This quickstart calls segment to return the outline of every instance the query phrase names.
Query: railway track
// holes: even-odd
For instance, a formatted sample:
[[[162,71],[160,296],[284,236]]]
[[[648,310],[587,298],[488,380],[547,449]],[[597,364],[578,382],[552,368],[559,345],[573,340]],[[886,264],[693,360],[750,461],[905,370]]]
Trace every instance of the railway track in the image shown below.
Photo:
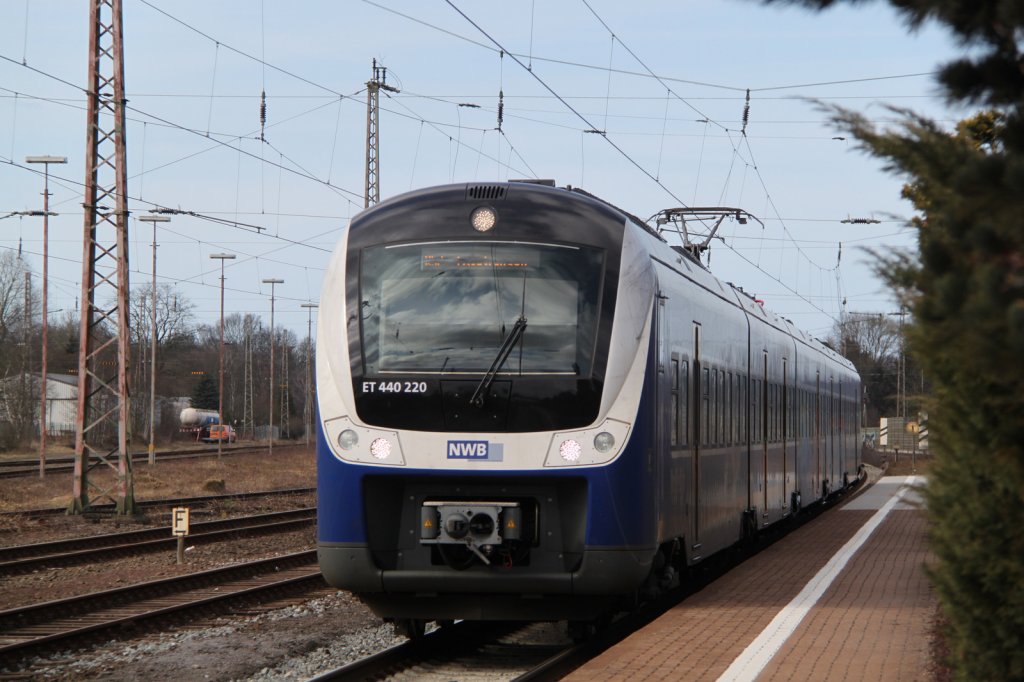
[[[13,478],[38,475],[39,471],[38,459],[11,459],[9,460],[0,460],[0,478]],[[216,445],[178,450],[159,451],[155,453],[157,461],[170,461],[184,459],[206,458],[217,456]],[[74,472],[74,457],[68,456],[47,458],[46,474],[54,474]],[[266,445],[249,446],[251,445],[225,447],[221,452],[226,456],[266,451]],[[142,464],[148,462],[148,452],[132,452],[132,462]],[[301,445],[278,445],[281,449],[305,447]]]
[[[440,628],[418,639],[409,641],[315,677],[311,682],[328,681],[397,680],[438,681],[475,679],[492,681],[540,679],[541,671],[554,671],[557,662],[585,649],[587,644],[575,645],[566,635],[563,623],[491,623],[461,622]]]
[[[101,535],[81,537],[49,542],[0,548],[0,576],[20,573],[46,567],[62,566],[107,560],[113,557],[173,549],[178,541],[171,534],[169,525],[154,528]],[[188,540],[189,544],[203,544],[237,537],[286,532],[310,527],[316,523],[316,508],[308,508],[245,516],[229,519],[192,523]]]
[[[310,550],[256,561],[69,598],[0,611],[0,665],[16,669],[32,657],[49,651],[72,648],[135,630],[148,630],[215,612],[222,612],[240,604],[259,603],[311,592],[326,587],[316,562],[316,550]]]
[[[274,497],[311,494],[316,492],[316,488],[292,488],[284,489],[219,494],[215,495],[174,498],[165,498],[150,500],[135,500],[136,509],[153,509],[166,508],[185,505],[208,505],[237,500],[253,499],[263,497]],[[41,517],[55,515],[62,515],[67,513],[67,507],[51,507],[34,509],[5,511],[0,512],[0,517],[10,516]],[[114,512],[115,506],[111,503],[93,505],[91,513],[97,513]]]

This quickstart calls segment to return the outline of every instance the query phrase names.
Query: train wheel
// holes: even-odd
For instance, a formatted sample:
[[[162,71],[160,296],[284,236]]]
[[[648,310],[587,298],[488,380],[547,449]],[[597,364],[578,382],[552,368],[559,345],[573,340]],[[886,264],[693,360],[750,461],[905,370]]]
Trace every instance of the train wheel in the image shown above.
[[[581,643],[589,640],[594,637],[597,631],[597,623],[593,621],[568,621],[568,634],[571,640],[576,643]]]
[[[418,619],[398,619],[394,621],[393,627],[397,635],[404,636],[411,640],[417,640],[423,637],[425,633],[426,620]]]

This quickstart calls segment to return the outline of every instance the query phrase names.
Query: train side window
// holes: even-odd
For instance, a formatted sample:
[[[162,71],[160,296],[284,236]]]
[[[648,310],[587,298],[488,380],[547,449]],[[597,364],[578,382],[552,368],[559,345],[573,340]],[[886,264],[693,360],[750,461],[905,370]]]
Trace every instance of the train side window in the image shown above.
[[[679,414],[680,422],[680,445],[684,447],[688,446],[690,438],[689,425],[689,402],[690,388],[689,383],[688,362],[684,359],[680,366],[681,375],[679,379],[680,389],[679,393],[680,401],[680,410]]]
[[[673,449],[678,446],[679,420],[679,359],[674,355],[671,360],[671,410],[670,445]]]
[[[785,417],[785,428],[784,437],[787,439],[792,439],[794,435],[794,416],[793,403],[794,391],[791,386],[785,389],[786,408]]]
[[[761,412],[761,379],[754,379],[751,383],[752,394],[751,397],[751,413],[752,417],[751,424],[751,440],[758,443],[762,441],[761,424],[762,419]]]
[[[728,394],[726,382],[726,370],[721,370],[719,378],[719,391],[720,395],[719,404],[720,415],[719,424],[719,440],[720,444],[724,445],[728,443],[727,430],[727,406]]]
[[[701,374],[701,382],[700,393],[701,391],[700,406],[701,412],[699,426],[701,431],[700,440],[702,446],[707,446],[709,443],[709,426],[710,412],[709,399],[710,369],[703,366]]]
[[[717,382],[717,401],[716,405],[717,413],[717,443],[722,446],[725,443],[724,432],[724,406],[725,400],[724,383],[725,371],[723,370],[718,373]]]
[[[739,434],[741,442],[747,443],[747,419],[748,407],[746,402],[747,386],[747,381],[744,375],[738,375],[739,391],[739,395],[738,404],[740,408],[738,416],[739,422]]]
[[[777,442],[784,441],[784,425],[785,413],[784,386],[776,384],[776,420],[775,437]]]
[[[782,431],[784,415],[783,387],[776,383],[775,388],[775,439],[776,442],[781,442],[783,438],[783,431]]]
[[[719,394],[720,396],[719,386],[718,369],[713,367],[711,377],[711,396],[710,405],[712,413],[710,417],[711,422],[710,426],[709,443],[712,445],[718,445],[718,440]]]
[[[730,372],[725,382],[725,442],[730,445],[736,440],[733,435],[736,422],[735,417],[732,413],[732,373]]]

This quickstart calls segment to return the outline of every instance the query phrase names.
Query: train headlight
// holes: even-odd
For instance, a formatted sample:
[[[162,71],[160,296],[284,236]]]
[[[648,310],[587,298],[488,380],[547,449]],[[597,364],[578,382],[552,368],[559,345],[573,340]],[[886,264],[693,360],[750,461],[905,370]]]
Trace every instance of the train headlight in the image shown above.
[[[346,462],[379,466],[406,466],[399,433],[362,426],[346,415],[324,420],[323,427],[325,438],[336,458]]]
[[[390,441],[385,438],[377,438],[370,443],[370,451],[373,456],[378,459],[381,460],[387,459],[391,453],[392,447]]]
[[[589,429],[554,433],[549,442],[544,467],[570,467],[593,466],[607,464],[615,459],[622,453],[628,442],[632,424],[613,418],[609,418]]]
[[[353,429],[345,429],[339,433],[337,440],[338,446],[344,450],[351,450],[359,441],[358,435]]]
[[[496,223],[497,217],[496,212],[493,208],[486,206],[475,208],[471,215],[471,223],[473,228],[479,232],[487,232],[491,230]]]
[[[576,462],[580,457],[582,453],[582,448],[579,442],[573,439],[567,439],[560,444],[559,449],[560,456],[567,462]]]
[[[593,444],[596,450],[601,453],[606,453],[612,450],[615,445],[615,437],[610,433],[605,431],[597,434],[594,438]]]

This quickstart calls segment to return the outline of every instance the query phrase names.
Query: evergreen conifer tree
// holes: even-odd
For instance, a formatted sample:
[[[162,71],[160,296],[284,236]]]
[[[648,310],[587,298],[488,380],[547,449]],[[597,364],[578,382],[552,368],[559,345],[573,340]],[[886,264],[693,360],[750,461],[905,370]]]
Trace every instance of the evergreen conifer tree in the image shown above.
[[[939,77],[949,99],[987,108],[949,133],[930,120],[904,110],[897,130],[879,133],[861,116],[834,109],[834,119],[871,153],[886,160],[888,169],[909,179],[904,193],[921,213],[914,221],[919,237],[919,253],[891,259],[881,271],[901,293],[914,318],[908,332],[911,349],[932,382],[934,397],[928,418],[935,460],[926,489],[932,548],[938,560],[931,573],[949,623],[950,664],[958,678],[968,680],[1024,680],[1024,57],[1021,46],[1024,29],[1024,5],[1018,0],[889,0],[915,28],[930,19],[945,24],[971,51],[969,56],[942,67]],[[823,9],[837,0],[778,0]]]
[[[210,375],[204,373],[199,378],[194,388],[190,399],[190,403],[192,407],[199,409],[217,410],[219,405],[219,395],[216,384]]]

